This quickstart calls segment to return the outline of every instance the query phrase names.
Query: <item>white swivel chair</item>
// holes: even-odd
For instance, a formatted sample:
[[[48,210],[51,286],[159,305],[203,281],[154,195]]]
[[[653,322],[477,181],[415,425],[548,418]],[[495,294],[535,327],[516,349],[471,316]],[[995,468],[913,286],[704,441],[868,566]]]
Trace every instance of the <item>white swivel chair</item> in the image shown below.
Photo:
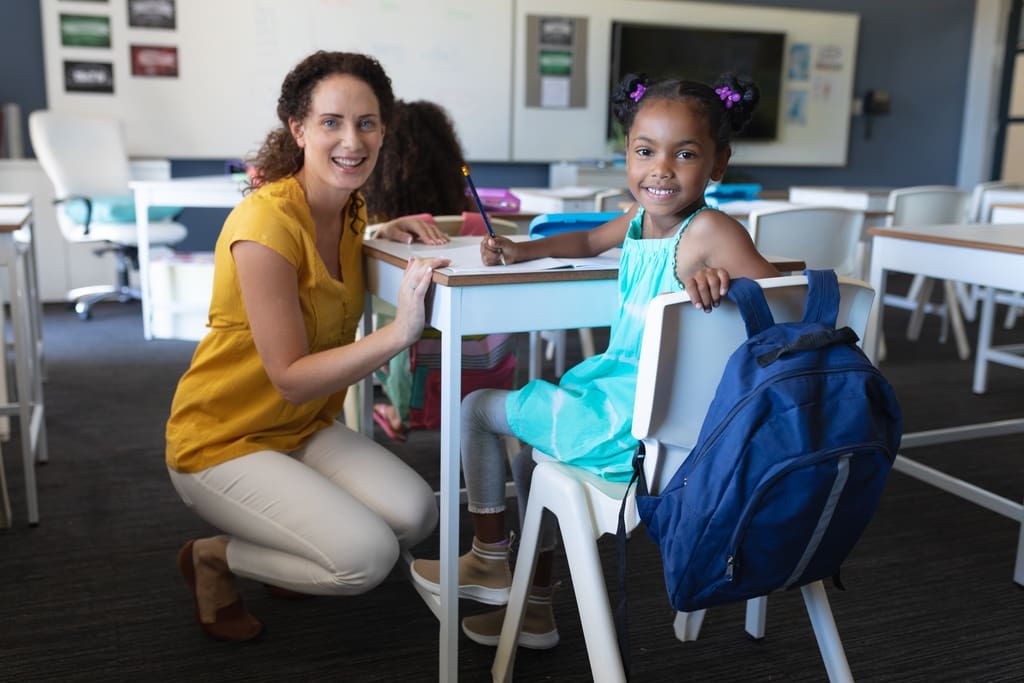
[[[800,257],[809,269],[833,269],[839,276],[862,277],[861,265],[858,261],[859,247],[864,223],[864,212],[844,208],[830,207],[799,206],[795,207],[758,210],[752,211],[749,216],[749,232],[759,252],[770,255]]]
[[[137,263],[138,242],[133,199],[129,186],[130,164],[120,124],[116,119],[39,110],[29,115],[30,139],[40,165],[54,186],[58,221],[63,235],[68,242],[95,244],[97,254],[111,252],[115,256],[117,273],[115,284],[75,288],[67,293],[67,298],[82,319],[89,319],[93,303],[109,300],[127,301],[140,299],[139,290],[131,286],[130,272]],[[154,207],[150,214],[150,241],[155,246],[170,246],[181,242],[187,235],[186,227],[169,219],[181,212],[179,207]]]
[[[632,433],[646,445],[645,471],[653,493],[667,482],[694,445],[728,357],[747,336],[738,308],[727,300],[709,316],[691,306],[684,292],[659,295],[650,304],[642,342]],[[625,679],[596,539],[616,532],[619,510],[627,485],[606,481],[582,469],[540,456],[533,476],[508,606],[492,670],[493,681],[511,681],[517,641],[536,564],[541,517],[545,508],[557,517],[576,595],[592,674],[596,681],[617,683]],[[802,586],[801,590],[829,678],[832,682],[853,680],[821,581]],[[776,322],[801,320],[808,281],[803,275],[760,280]],[[837,324],[850,326],[859,336],[863,336],[874,294],[865,282],[840,277],[841,300]],[[764,634],[766,597],[748,601],[746,630],[757,639]],[[681,640],[696,640],[704,612],[676,614],[675,635]],[[626,511],[626,531],[634,529],[639,522],[631,492]]]
[[[889,226],[916,225],[959,224],[965,221],[969,197],[968,192],[952,186],[931,185],[900,188],[891,191],[888,198]],[[882,303],[887,306],[895,306],[913,311],[907,330],[908,339],[916,340],[919,336],[924,314],[931,313],[941,315],[943,320],[940,340],[945,341],[948,329],[952,328],[960,359],[967,359],[970,354],[970,346],[966,334],[954,282],[939,281],[944,293],[944,302],[935,306],[928,302],[936,280],[915,274],[910,287],[905,295],[884,294]]]

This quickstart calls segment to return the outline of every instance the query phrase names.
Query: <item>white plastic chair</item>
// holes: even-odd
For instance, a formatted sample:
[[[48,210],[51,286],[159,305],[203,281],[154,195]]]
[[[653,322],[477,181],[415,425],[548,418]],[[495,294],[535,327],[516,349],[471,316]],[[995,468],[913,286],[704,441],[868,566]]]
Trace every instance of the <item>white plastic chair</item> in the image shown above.
[[[646,446],[645,471],[653,493],[666,483],[692,448],[728,357],[746,337],[744,324],[736,306],[727,301],[709,316],[694,308],[685,292],[660,295],[650,303],[642,342],[632,434]],[[608,482],[582,469],[548,459],[538,458],[523,526],[511,593],[492,671],[493,681],[511,681],[517,642],[536,563],[542,511],[547,509],[557,517],[573,581],[592,674],[596,681],[625,681],[613,620],[596,541],[603,535],[616,533],[619,509],[627,487],[625,483]],[[802,586],[801,590],[828,674],[832,682],[853,680],[821,581]],[[792,276],[760,280],[775,321],[801,320],[806,292],[806,276]],[[841,296],[838,325],[847,325],[863,337],[874,293],[865,282],[840,277]],[[704,611],[676,614],[675,632],[680,641],[697,639]],[[756,638],[764,636],[766,597],[747,601],[747,631]],[[634,529],[639,521],[631,492],[626,511],[626,530]]]
[[[1021,184],[1017,183],[1004,181],[989,181],[978,183],[971,192],[966,215],[966,219],[968,223],[986,224],[992,222],[992,193],[1005,190],[1022,190]],[[975,285],[968,285],[958,282],[955,287],[964,317],[967,321],[973,322],[977,315],[977,308],[981,298],[980,288]],[[1012,327],[1015,316],[1015,308],[1012,304],[1007,314],[1006,328]]]
[[[891,213],[887,224],[891,226],[916,225],[959,224],[965,221],[969,196],[966,191],[952,186],[931,185],[900,188],[890,191],[887,210]],[[905,295],[883,294],[882,303],[887,306],[893,306],[913,311],[906,332],[907,339],[918,340],[925,313],[937,314],[942,317],[941,341],[945,342],[950,326],[953,331],[959,357],[965,360],[970,356],[970,345],[967,337],[954,283],[938,280],[944,291],[944,303],[936,305],[928,302],[936,280],[915,274],[910,287]]]
[[[833,269],[839,276],[863,277],[862,266],[859,262],[859,247],[864,224],[864,212],[835,207],[800,206],[796,207],[756,210],[749,214],[749,232],[759,252],[765,254],[800,257],[809,269]]]
[[[116,258],[117,274],[116,284],[81,287],[69,291],[66,296],[83,320],[89,318],[91,305],[100,301],[115,300],[124,302],[141,298],[140,292],[130,284],[130,272],[137,258],[138,241],[132,194],[129,187],[130,164],[120,122],[111,118],[38,110],[29,115],[30,139],[40,165],[53,185],[57,202],[62,204],[57,211],[58,222],[65,239],[73,243],[94,243],[98,254],[111,251]],[[188,234],[185,226],[172,220],[162,220],[152,214],[149,228],[150,242],[155,246],[170,246],[181,242]],[[125,217],[117,220],[102,216],[99,207],[117,203]],[[73,205],[87,217],[76,221],[66,210]]]

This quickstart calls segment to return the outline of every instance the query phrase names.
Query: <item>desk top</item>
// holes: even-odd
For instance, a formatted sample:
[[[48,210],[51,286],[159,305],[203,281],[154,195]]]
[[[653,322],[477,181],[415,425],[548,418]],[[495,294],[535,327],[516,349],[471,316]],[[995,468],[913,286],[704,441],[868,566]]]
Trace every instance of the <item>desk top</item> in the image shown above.
[[[28,207],[32,200],[32,195],[28,193],[0,193],[0,207]]]
[[[612,280],[617,278],[618,268],[617,261],[612,266],[606,257],[597,257],[593,259],[573,259],[573,261],[592,261],[586,267],[540,268],[533,270],[505,271],[498,265],[486,272],[472,272],[464,273],[452,272],[448,269],[438,269],[433,274],[432,281],[443,286],[466,286],[588,280]],[[364,242],[363,248],[366,256],[403,268],[410,257],[443,256],[438,247],[432,247],[416,243],[410,245],[386,240],[372,239]],[[806,264],[803,260],[787,257],[765,256],[781,273],[805,270]],[[455,249],[479,243],[480,237],[455,237],[449,242]],[[530,239],[525,235],[517,235],[510,238],[517,240]]]
[[[965,247],[982,250],[1020,254],[1024,254],[1024,224],[960,224],[925,226],[901,226],[897,228],[876,227],[867,229],[870,236],[884,237]]]
[[[241,191],[247,181],[237,179],[230,175],[222,174],[216,175],[193,176],[154,180],[133,180],[128,183],[131,189],[174,187],[189,187],[216,188],[220,189],[229,188]]]
[[[756,211],[769,211],[781,209],[829,207],[844,208],[854,211],[858,211],[864,214],[865,218],[880,218],[891,216],[892,212],[882,209],[866,209],[843,205],[840,201],[831,203],[823,199],[812,203],[808,202],[797,202],[785,200],[756,199],[724,202],[718,205],[719,210],[738,220],[744,220],[749,218],[750,214]]]
[[[445,268],[434,271],[432,281],[443,286],[468,286],[560,281],[605,280],[617,279],[618,265],[595,261],[594,266],[585,268],[542,268],[510,272],[497,265],[488,272],[477,272],[457,273]],[[444,248],[420,244],[407,244],[378,239],[364,241],[364,255],[404,268],[410,257],[445,257]],[[481,237],[453,237],[448,245],[455,250],[480,243]],[[529,239],[528,235],[513,235],[508,238],[521,241]]]
[[[0,207],[0,232],[14,232],[24,227],[31,217],[31,210],[23,207]]]

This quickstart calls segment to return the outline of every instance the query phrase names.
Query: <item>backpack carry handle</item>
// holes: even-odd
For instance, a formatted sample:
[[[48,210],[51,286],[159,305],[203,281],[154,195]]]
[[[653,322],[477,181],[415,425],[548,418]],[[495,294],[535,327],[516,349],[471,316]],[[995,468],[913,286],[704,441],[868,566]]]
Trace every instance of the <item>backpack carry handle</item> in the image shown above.
[[[803,322],[818,322],[834,329],[838,316],[840,293],[838,283],[838,278],[834,270],[812,270],[808,269],[803,272],[808,277],[808,292],[803,317]]]
[[[838,317],[840,292],[837,277],[834,270],[808,270],[803,271],[808,279],[808,292],[803,317],[803,322],[817,322],[834,328]],[[753,280],[741,277],[731,280],[727,296],[738,305],[749,338],[772,326],[775,322],[761,287]]]
[[[727,296],[737,304],[746,328],[747,336],[751,337],[774,325],[774,319],[764,296],[762,288],[755,281],[744,277],[731,280]]]

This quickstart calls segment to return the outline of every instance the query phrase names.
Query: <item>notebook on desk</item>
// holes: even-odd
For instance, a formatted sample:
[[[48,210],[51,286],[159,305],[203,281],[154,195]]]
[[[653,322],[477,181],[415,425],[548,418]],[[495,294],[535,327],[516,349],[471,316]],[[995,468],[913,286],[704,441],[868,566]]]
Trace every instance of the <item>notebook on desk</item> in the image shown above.
[[[609,269],[618,267],[622,249],[615,248],[593,258],[558,258],[548,257],[507,265],[486,266],[481,261],[479,241],[468,244],[451,243],[439,246],[432,250],[437,252],[417,254],[448,258],[452,261],[448,267],[440,270],[453,274],[464,274],[530,272],[558,269]]]

